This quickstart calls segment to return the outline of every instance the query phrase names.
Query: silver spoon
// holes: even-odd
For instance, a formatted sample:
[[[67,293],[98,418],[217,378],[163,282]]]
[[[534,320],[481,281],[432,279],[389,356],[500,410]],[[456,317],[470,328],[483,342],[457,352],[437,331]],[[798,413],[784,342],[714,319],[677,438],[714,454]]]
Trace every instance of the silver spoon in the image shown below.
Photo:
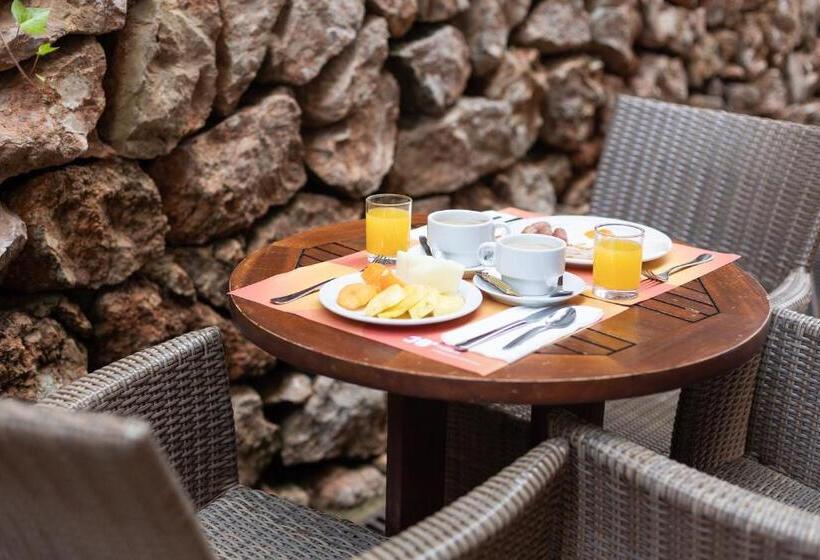
[[[577,314],[574,307],[563,308],[563,313],[557,312],[547,318],[543,324],[529,330],[505,345],[502,349],[507,350],[515,347],[536,335],[551,329],[563,328],[572,324],[575,320]]]

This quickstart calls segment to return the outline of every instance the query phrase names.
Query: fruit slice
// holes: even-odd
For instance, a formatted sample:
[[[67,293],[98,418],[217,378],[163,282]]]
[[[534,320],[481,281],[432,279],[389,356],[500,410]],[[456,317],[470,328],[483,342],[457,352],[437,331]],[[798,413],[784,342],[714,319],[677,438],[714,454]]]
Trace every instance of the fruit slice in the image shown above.
[[[361,283],[345,285],[340,291],[337,297],[337,303],[342,307],[351,310],[356,310],[366,306],[377,293],[377,289],[372,285]]]
[[[440,294],[437,300],[432,314],[437,317],[451,314],[456,312],[464,306],[464,301],[461,295],[457,294]]]
[[[440,294],[435,290],[432,289],[427,291],[422,299],[409,309],[409,313],[412,319],[421,319],[432,313]]]
[[[369,316],[374,316],[391,307],[396,305],[403,300],[406,295],[405,289],[398,284],[394,284],[385,290],[380,292],[370,300],[365,309],[364,313]]]
[[[383,265],[378,263],[371,263],[361,272],[362,280],[366,283],[371,285],[378,286],[380,282],[380,279],[385,272],[389,272],[387,268]]]
[[[404,299],[396,305],[378,314],[378,316],[382,318],[397,318],[401,316],[422,299],[429,288],[419,285],[409,285],[405,287],[406,295]]]

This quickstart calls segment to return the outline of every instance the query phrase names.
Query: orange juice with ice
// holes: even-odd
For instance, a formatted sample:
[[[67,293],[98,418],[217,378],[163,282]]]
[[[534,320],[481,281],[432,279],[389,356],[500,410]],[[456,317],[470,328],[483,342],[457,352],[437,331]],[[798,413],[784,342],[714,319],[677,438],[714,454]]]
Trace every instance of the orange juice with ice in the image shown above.
[[[639,289],[642,259],[642,243],[633,240],[603,237],[596,240],[593,255],[593,282],[595,286],[608,290],[627,291],[635,291]]]
[[[409,211],[403,208],[381,207],[367,209],[366,218],[366,248],[369,254],[391,257],[395,257],[398,251],[404,251],[408,250],[411,221],[411,215]]]

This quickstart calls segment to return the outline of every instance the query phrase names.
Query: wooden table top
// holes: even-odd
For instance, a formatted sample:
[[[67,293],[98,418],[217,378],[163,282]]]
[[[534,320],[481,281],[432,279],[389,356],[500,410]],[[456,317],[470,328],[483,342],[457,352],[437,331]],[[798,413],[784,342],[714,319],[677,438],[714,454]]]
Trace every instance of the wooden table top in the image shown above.
[[[598,401],[642,395],[673,389],[732,370],[754,356],[762,348],[769,316],[769,306],[765,290],[748,274],[732,263],[684,286],[646,301],[485,377],[299,317],[239,298],[229,298],[234,321],[243,334],[261,348],[291,364],[306,371],[402,395],[450,401],[556,405]],[[294,268],[329,260],[364,249],[364,221],[355,221],[314,229],[288,238],[254,252],[239,264],[230,277],[231,291]],[[414,225],[426,224],[426,216],[415,215]]]

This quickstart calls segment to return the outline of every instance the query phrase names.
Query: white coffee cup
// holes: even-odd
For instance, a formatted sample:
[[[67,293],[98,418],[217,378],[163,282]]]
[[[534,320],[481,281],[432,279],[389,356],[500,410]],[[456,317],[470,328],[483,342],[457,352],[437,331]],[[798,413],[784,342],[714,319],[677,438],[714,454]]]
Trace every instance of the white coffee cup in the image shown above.
[[[480,245],[477,251],[477,257],[482,265],[495,267],[501,275],[502,279],[512,287],[521,295],[529,296],[546,295],[552,287],[556,286],[558,278],[565,271],[565,261],[566,243],[560,238],[538,234],[519,234],[507,236],[495,242],[486,242]]]
[[[431,213],[428,217],[427,228],[427,237],[434,255],[457,262],[469,268],[479,265],[476,250],[481,244],[495,239],[497,229],[502,229],[507,235],[511,231],[506,224],[494,222],[490,216],[480,212],[468,210],[442,210]]]

